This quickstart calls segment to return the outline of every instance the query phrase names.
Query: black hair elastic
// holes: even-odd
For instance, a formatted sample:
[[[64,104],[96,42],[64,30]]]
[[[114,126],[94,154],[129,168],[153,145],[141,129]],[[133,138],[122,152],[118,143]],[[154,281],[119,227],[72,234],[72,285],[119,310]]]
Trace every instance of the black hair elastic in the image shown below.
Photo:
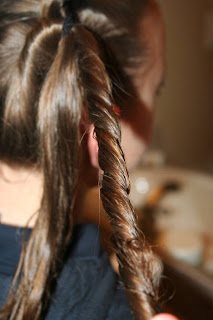
[[[63,38],[65,36],[71,31],[72,27],[79,23],[79,21],[77,15],[69,14],[71,15],[66,16],[63,23],[62,35],[60,36]]]
[[[88,1],[86,0],[65,0],[64,3],[63,7],[64,7],[66,14],[66,16],[64,20],[62,33],[61,37],[63,37],[68,34],[71,30],[73,26],[74,26],[80,22],[78,16],[77,12],[78,10],[88,6]]]

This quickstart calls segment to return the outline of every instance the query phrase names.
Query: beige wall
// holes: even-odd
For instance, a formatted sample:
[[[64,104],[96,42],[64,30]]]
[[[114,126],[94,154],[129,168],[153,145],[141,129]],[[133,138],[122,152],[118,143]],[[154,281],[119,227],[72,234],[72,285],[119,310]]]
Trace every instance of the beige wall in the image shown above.
[[[206,48],[204,44],[204,40],[205,36],[204,27],[205,16],[211,5],[211,0],[159,0],[165,18],[167,29],[167,39],[168,67],[166,79],[166,86],[158,104],[159,106],[156,116],[156,124],[157,130],[153,143],[160,146],[165,152],[170,164],[206,170],[213,166],[213,51]]]

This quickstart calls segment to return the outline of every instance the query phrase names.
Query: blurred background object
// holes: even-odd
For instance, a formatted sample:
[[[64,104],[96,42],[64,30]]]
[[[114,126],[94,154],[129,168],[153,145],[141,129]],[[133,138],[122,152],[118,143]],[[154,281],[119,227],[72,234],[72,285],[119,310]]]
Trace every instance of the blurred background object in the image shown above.
[[[165,166],[158,167],[141,167],[131,173],[131,197],[137,213],[139,226],[144,233],[147,239],[152,245],[154,250],[161,258],[164,265],[163,298],[165,310],[176,314],[183,320],[213,320],[213,176],[186,169],[175,167]]]
[[[139,168],[131,173],[131,186],[132,184],[131,195],[132,201],[138,212],[139,217],[150,219],[152,220],[153,230],[157,232],[157,235],[148,235],[153,239],[157,239],[157,244],[175,258],[179,259],[199,268],[203,268],[207,258],[209,266],[209,274],[211,266],[213,239],[213,177],[195,172],[174,167],[165,166],[161,168]],[[153,231],[145,228],[144,232]],[[213,279],[213,271],[212,273],[212,281]],[[143,220],[141,224],[143,227]]]

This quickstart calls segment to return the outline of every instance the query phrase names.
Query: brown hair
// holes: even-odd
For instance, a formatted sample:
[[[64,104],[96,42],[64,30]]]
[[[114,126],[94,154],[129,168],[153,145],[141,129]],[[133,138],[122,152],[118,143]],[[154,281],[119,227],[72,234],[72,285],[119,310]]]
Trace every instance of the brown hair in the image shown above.
[[[130,82],[130,73],[135,67],[134,56],[136,61],[141,48],[137,46],[134,35],[137,25],[139,11],[141,15],[146,1],[114,1],[91,0],[87,8],[79,12],[80,23],[73,27],[66,36],[61,37],[63,20],[66,9],[60,1],[15,0],[1,2],[0,44],[0,66],[1,118],[0,141],[1,159],[12,161],[35,164],[42,170],[44,177],[44,191],[38,218],[29,240],[22,253],[6,304],[0,312],[0,319],[39,319],[47,308],[52,285],[61,269],[67,241],[71,237],[72,223],[72,210],[78,185],[79,171],[78,164],[81,159],[80,146],[81,137],[80,126],[83,116],[87,112],[90,122],[94,124],[95,132],[99,147],[99,164],[103,173],[101,189],[101,198],[112,225],[114,249],[119,261],[121,277],[124,283],[130,303],[136,319],[149,319],[154,313],[153,303],[158,299],[159,267],[136,224],[136,218],[128,196],[130,190],[128,174],[123,153],[120,144],[120,127],[112,106],[116,99],[120,99],[126,84]],[[117,61],[116,72],[111,68],[113,59]],[[122,75],[118,82],[118,73]]]

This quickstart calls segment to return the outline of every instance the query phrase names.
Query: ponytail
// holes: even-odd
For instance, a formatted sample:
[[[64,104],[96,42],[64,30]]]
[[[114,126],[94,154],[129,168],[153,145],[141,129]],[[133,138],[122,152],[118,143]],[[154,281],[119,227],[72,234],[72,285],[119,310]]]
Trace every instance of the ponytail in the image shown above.
[[[62,26],[55,23],[47,25],[45,21],[45,26],[38,25],[35,29],[31,30],[24,47],[21,53],[22,65],[19,69],[21,82],[20,86],[16,85],[15,88],[25,94],[19,105],[22,112],[25,106],[31,106],[28,101],[34,96],[33,106],[37,110],[31,118],[37,121],[36,133],[37,141],[38,165],[42,170],[44,178],[44,184],[43,197],[36,224],[26,246],[23,250],[19,264],[11,286],[10,292],[5,306],[0,312],[0,318],[7,319],[35,319],[39,319],[46,309],[54,280],[58,275],[62,266],[65,249],[72,230],[72,219],[71,215],[77,179],[78,165],[79,129],[82,107],[82,97],[78,80],[78,64],[74,36],[74,30],[68,35],[61,39]],[[36,76],[43,66],[46,72],[41,73],[40,88],[35,86]],[[11,112],[7,112],[10,108],[6,102],[5,110],[8,114],[8,119],[12,119],[11,113],[14,109],[15,101],[11,106]],[[11,87],[7,94],[11,98]],[[54,57],[49,53],[55,51]],[[36,88],[37,97],[33,95]],[[26,114],[31,115],[28,108]],[[52,43],[52,48],[47,47]],[[3,132],[8,132],[5,127]],[[44,60],[48,57],[49,61]],[[42,54],[43,50],[46,55]]]
[[[104,64],[97,53],[90,51],[86,58],[86,65],[90,67],[83,70],[81,76],[84,85],[87,89],[87,99],[89,107],[89,113],[90,121],[94,124],[95,132],[99,147],[99,162],[100,168],[103,172],[101,191],[101,198],[104,208],[108,215],[111,223],[112,229],[114,249],[118,259],[119,263],[120,274],[125,286],[130,303],[136,319],[149,319],[155,314],[154,305],[158,298],[158,288],[161,269],[159,263],[154,257],[143,236],[136,223],[136,217],[132,206],[129,199],[130,185],[127,169],[123,152],[120,145],[121,136],[120,127],[116,115],[113,110],[113,103],[111,93],[111,84],[106,72]],[[94,43],[94,48],[98,45]]]

